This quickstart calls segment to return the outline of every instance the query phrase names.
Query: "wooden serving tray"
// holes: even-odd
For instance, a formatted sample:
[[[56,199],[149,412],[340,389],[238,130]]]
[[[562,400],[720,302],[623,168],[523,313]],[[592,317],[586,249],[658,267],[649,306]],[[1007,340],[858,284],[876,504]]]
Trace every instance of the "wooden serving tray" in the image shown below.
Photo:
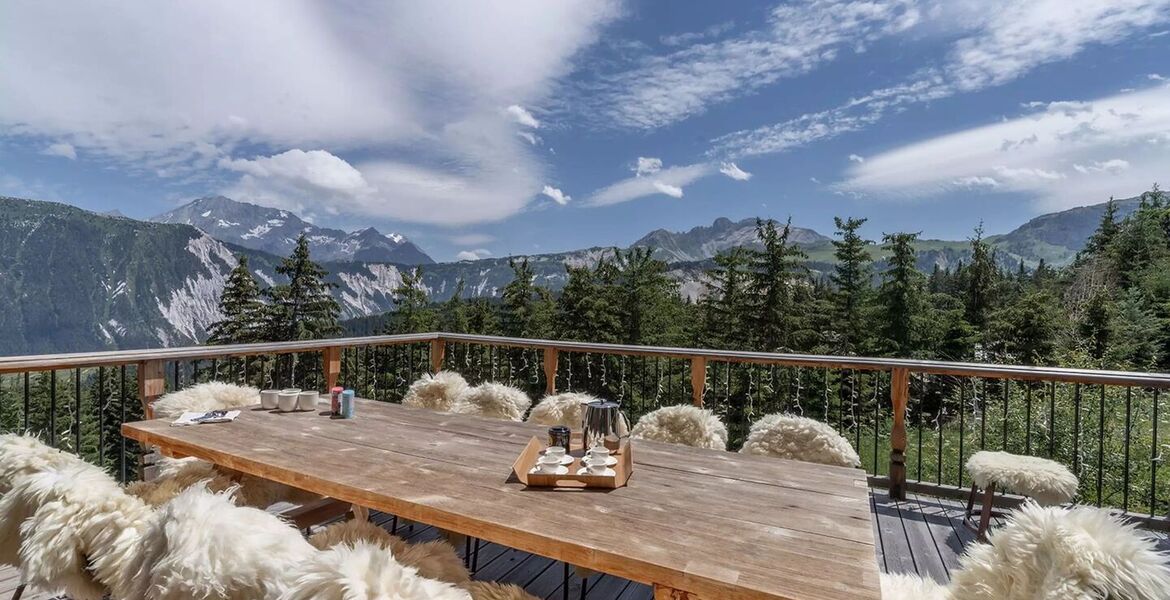
[[[534,487],[583,488],[615,489],[626,485],[632,473],[632,450],[628,439],[622,441],[618,450],[611,454],[619,461],[612,468],[616,474],[612,476],[586,475],[576,475],[577,471],[583,466],[582,460],[584,452],[579,435],[574,435],[568,452],[575,460],[568,466],[569,472],[563,475],[554,475],[531,472],[546,444],[541,438],[533,437],[525,447],[513,466],[514,475],[527,486]]]

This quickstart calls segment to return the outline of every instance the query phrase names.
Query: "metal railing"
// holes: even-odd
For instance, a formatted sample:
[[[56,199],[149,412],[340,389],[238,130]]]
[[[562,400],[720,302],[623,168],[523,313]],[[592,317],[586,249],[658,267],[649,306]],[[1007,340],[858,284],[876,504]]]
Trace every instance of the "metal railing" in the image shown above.
[[[856,447],[875,484],[888,486],[892,497],[904,497],[907,487],[934,493],[957,494],[968,484],[962,463],[976,450],[998,450],[1048,457],[1070,466],[1081,480],[1079,501],[1116,508],[1161,523],[1170,508],[1170,468],[1163,459],[1170,416],[1161,404],[1170,376],[1164,374],[992,364],[651,347],[439,333],[426,333],[308,341],[0,358],[0,427],[40,431],[50,443],[83,454],[126,478],[133,477],[137,449],[117,435],[121,423],[149,413],[149,403],[166,392],[207,380],[233,381],[263,387],[294,385],[322,389],[342,383],[365,397],[398,402],[411,382],[423,373],[444,368],[462,372],[471,382],[499,381],[525,388],[533,397],[556,391],[583,391],[621,400],[633,419],[662,405],[692,403],[713,409],[729,426],[732,450],[740,446],[752,422],[769,412],[795,412],[830,423]]]

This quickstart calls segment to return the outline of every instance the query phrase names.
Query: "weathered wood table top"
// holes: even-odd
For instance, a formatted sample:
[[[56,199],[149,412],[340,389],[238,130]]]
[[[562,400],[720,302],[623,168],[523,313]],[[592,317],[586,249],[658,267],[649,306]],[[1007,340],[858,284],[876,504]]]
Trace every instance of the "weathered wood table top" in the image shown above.
[[[627,487],[611,490],[551,490],[525,487],[512,476],[511,465],[533,435],[544,436],[545,427],[432,412],[387,403],[358,400],[354,420],[337,420],[318,413],[276,413],[249,408],[233,423],[172,427],[160,420],[124,424],[123,435],[178,455],[198,457],[223,466],[427,524],[655,586],[657,598],[712,600],[757,599],[877,599],[880,592],[865,474],[858,470],[639,441],[633,443],[635,469]]]

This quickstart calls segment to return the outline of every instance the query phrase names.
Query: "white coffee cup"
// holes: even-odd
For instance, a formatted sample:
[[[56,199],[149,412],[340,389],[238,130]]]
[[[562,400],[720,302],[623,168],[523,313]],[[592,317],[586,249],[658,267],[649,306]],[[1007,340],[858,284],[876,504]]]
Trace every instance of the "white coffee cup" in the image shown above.
[[[599,458],[603,463],[610,457],[610,450],[603,446],[595,446],[587,452],[587,457]]]
[[[593,475],[604,475],[608,467],[607,460],[606,458],[600,458],[597,456],[592,456],[585,459],[585,464],[588,474]]]
[[[320,395],[317,391],[313,390],[299,392],[297,410],[308,410],[313,411],[317,410],[319,397]]]
[[[296,410],[300,393],[300,389],[286,389],[279,392],[278,397],[278,410],[282,412],[290,412]]]
[[[549,446],[545,452],[545,456],[549,456],[554,457],[560,460],[566,455],[566,451],[564,447],[558,446]]]
[[[261,405],[263,409],[270,410],[276,409],[278,406],[278,401],[280,390],[263,390],[261,393]]]
[[[541,456],[537,462],[538,471],[547,474],[555,474],[562,465],[560,458],[544,455],[546,456]]]

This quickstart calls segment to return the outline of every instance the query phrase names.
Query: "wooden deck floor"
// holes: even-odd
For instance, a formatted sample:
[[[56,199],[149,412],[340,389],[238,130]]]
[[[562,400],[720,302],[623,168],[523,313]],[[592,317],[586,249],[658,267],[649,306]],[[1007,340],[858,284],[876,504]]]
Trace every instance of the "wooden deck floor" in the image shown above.
[[[883,572],[919,574],[946,583],[958,563],[958,557],[975,536],[962,525],[963,504],[955,500],[910,494],[906,501],[891,501],[883,489],[871,489],[871,504],[876,545],[875,558]],[[475,578],[518,584],[540,599],[557,600],[565,597],[563,564],[548,559],[492,544],[483,544],[480,548]],[[610,576],[601,576],[587,580],[587,598],[594,600],[653,600],[651,587]],[[412,528],[400,527],[397,534],[409,541],[425,541],[438,538],[435,528],[417,525]],[[0,570],[0,600],[8,600],[18,583],[17,572],[8,566]],[[575,600],[580,598],[581,579],[570,576],[567,597]],[[21,600],[49,600],[55,594],[28,590]],[[375,514],[372,518],[387,528],[391,527],[391,516]],[[1161,548],[1170,552],[1170,539],[1161,534]]]

